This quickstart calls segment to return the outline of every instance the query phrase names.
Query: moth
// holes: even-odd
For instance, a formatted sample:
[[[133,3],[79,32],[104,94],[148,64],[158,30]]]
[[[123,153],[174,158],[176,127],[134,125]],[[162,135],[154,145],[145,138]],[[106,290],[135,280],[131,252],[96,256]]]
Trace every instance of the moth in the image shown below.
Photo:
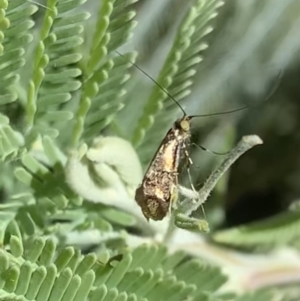
[[[135,199],[141,208],[146,219],[161,220],[167,215],[170,205],[177,197],[178,175],[178,170],[180,159],[186,152],[191,133],[190,130],[190,116],[185,116],[182,118],[177,120],[162,141],[147,170],[141,184],[136,190]]]
[[[191,133],[191,127],[190,123],[193,118],[219,115],[231,113],[246,109],[249,106],[244,106],[234,110],[223,112],[199,115],[187,115],[181,105],[170,95],[168,91],[147,74],[145,74],[169,96],[180,109],[183,113],[183,117],[175,121],[171,129],[167,132],[153,158],[145,174],[141,184],[136,190],[135,196],[135,200],[142,210],[143,214],[147,220],[162,220],[168,213],[170,209],[170,204],[176,200],[178,196],[178,183],[179,165],[181,158],[185,157],[188,163],[192,164],[189,154],[189,149]],[[136,67],[144,73],[137,65]],[[202,149],[206,150],[205,148],[201,147]]]
[[[169,212],[171,203],[177,199],[178,193],[178,184],[179,164],[182,157],[186,158],[191,165],[192,163],[189,154],[189,149],[191,133],[191,120],[196,117],[204,117],[228,114],[247,109],[248,105],[233,110],[209,114],[197,115],[187,115],[185,111],[179,103],[168,91],[137,65],[133,62],[129,62],[144,74],[162,90],[178,107],[183,113],[184,116],[175,121],[172,127],[166,134],[153,157],[140,185],[136,190],[135,195],[135,200],[140,207],[144,215],[147,220],[151,219],[157,221],[163,219]],[[265,99],[265,101],[271,97],[278,86],[277,84],[274,89]],[[117,51],[116,52],[121,56],[128,61],[126,57]],[[205,148],[200,146],[201,149],[208,150]]]
[[[226,114],[249,108],[245,106],[235,110],[205,115],[186,115],[186,114],[183,109],[174,98],[172,98],[182,110],[184,113],[183,117],[175,121],[171,129],[167,132],[153,158],[145,174],[141,184],[136,190],[135,196],[135,200],[141,208],[146,219],[161,220],[168,214],[172,202],[176,201],[178,194],[177,190],[178,184],[179,165],[182,158],[186,158],[188,163],[193,164],[189,156],[189,151],[191,132],[191,127],[190,123],[193,117],[199,117]]]

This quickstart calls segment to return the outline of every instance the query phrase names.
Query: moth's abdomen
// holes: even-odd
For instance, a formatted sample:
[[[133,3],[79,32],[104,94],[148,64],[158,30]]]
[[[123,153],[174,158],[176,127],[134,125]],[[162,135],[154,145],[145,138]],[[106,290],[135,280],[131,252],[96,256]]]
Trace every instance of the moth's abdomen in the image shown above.
[[[161,220],[168,214],[172,197],[173,190],[174,184],[174,177],[167,173],[164,173],[158,178],[156,183],[149,181],[144,181],[142,185],[137,188],[136,192],[135,199],[141,208],[144,215],[147,219],[157,220]]]
[[[153,220],[161,220],[168,214],[169,208],[169,203],[162,199],[155,196],[152,196],[147,199],[147,203],[142,210],[144,215],[147,219],[151,218]]]
[[[136,191],[135,200],[141,208],[144,215],[147,219],[158,220],[162,220],[169,212],[171,203],[174,198],[174,192],[178,184],[177,182],[178,168],[180,152],[184,140],[183,140],[179,129],[171,129],[167,134],[162,143],[151,163],[144,177],[142,184]]]

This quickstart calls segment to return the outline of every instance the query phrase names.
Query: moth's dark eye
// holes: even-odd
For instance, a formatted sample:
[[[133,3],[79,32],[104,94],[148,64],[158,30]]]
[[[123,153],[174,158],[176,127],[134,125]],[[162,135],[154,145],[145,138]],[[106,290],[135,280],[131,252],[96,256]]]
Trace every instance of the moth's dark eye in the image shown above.
[[[174,124],[176,128],[181,129],[181,121],[183,120],[180,119],[178,120],[176,120],[176,122]]]

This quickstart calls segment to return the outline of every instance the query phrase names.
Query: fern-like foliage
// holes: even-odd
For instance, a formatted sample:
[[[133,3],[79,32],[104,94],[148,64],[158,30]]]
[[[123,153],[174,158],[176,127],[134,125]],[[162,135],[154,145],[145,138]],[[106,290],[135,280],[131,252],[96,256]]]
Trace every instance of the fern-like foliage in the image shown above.
[[[130,77],[126,70],[133,65],[129,62],[135,60],[135,53],[128,53],[126,56],[128,60],[118,57],[114,59],[108,57],[112,52],[130,38],[132,28],[137,24],[133,19],[135,13],[130,9],[130,5],[136,1],[106,0],[102,1],[98,15],[98,21],[94,35],[89,57],[85,63],[84,82],[79,107],[77,111],[73,135],[73,145],[77,144],[81,137],[90,138],[110,123],[116,112],[123,108],[122,97],[126,91],[123,86]],[[117,89],[111,89],[116,86],[120,87]]]
[[[63,123],[71,120],[75,113],[77,117],[73,121],[75,137],[77,133],[76,129],[84,118],[84,104],[90,101],[91,110],[88,121],[82,123],[83,138],[92,137],[111,122],[112,118],[122,106],[121,98],[125,91],[122,87],[129,78],[127,70],[131,64],[127,60],[134,61],[135,54],[126,54],[124,58],[107,56],[130,38],[132,28],[137,24],[133,19],[135,14],[130,5],[137,1],[102,1],[88,58],[83,59],[81,49],[84,39],[84,25],[91,15],[79,8],[86,0],[72,1],[48,0],[45,6],[38,6],[26,1],[16,1],[2,2],[2,55],[0,59],[0,66],[3,81],[0,90],[1,102],[4,114],[0,116],[0,157],[2,161],[18,158],[17,167],[13,169],[16,180],[9,179],[9,185],[14,186],[13,195],[8,195],[5,205],[1,206],[1,214],[0,229],[1,243],[6,245],[9,235],[15,235],[22,239],[47,232],[67,240],[66,235],[72,231],[99,230],[100,234],[116,237],[113,233],[122,226],[131,226],[136,223],[132,216],[99,204],[82,206],[83,199],[70,189],[65,178],[65,166],[68,156],[60,149],[61,145],[70,145],[63,140],[71,141],[70,124],[67,128],[69,135],[58,138]],[[38,10],[42,10],[42,24],[34,34],[29,30],[34,24],[30,16]],[[10,111],[9,103],[19,98],[15,108],[23,113],[24,119],[18,120]],[[25,53],[28,60],[25,71],[27,78],[19,83],[21,68],[25,63]],[[14,117],[14,127],[19,128],[20,133],[11,127],[7,115]],[[34,41],[30,53],[26,53],[30,41]],[[7,166],[3,165],[2,171],[7,170]],[[5,181],[1,181],[1,185],[5,186]],[[114,89],[118,85],[121,89]]]
[[[285,212],[265,220],[251,224],[231,229],[216,232],[212,238],[217,242],[233,246],[238,246],[244,248],[254,248],[265,249],[274,248],[275,246],[290,245],[296,245],[300,238],[299,232],[300,214],[299,210],[294,212]]]
[[[196,72],[197,65],[202,61],[201,52],[209,46],[203,42],[203,38],[212,31],[212,27],[207,24],[217,15],[217,9],[224,3],[218,0],[214,1],[198,0],[188,11],[178,30],[175,40],[157,80],[160,85],[167,89],[170,94],[178,101],[182,100],[190,94],[194,76]],[[152,91],[132,138],[133,144],[139,146],[147,136],[147,145],[149,145],[149,141],[160,141],[167,127],[170,127],[176,115],[174,108],[179,111],[178,107],[159,86],[155,86]],[[140,156],[149,160],[153,149],[147,147],[145,150],[141,145]],[[167,110],[162,110],[164,106]],[[152,127],[152,131],[147,131]]]
[[[30,239],[24,243],[16,236],[10,236],[9,252],[2,250],[0,254],[0,267],[1,281],[0,298],[7,300],[62,300],[66,301],[101,300],[142,300],[155,301],[160,299],[173,301],[187,300],[198,300],[204,292],[212,297],[214,293],[226,280],[225,276],[220,273],[219,269],[208,265],[198,259],[191,259],[183,252],[177,252],[168,257],[166,248],[153,245],[145,245],[111,259],[108,250],[98,255],[91,253],[84,256],[76,249],[69,247],[56,251],[56,245],[53,240],[42,237]]]
[[[132,247],[136,242],[161,238],[168,225],[147,223],[133,199],[136,187],[142,178],[142,167],[135,150],[129,142],[116,137],[100,135],[115,132],[114,119],[125,103],[132,64],[138,55],[134,51],[117,55],[115,50],[130,40],[136,23],[134,19],[137,0],[104,0],[96,4],[94,25],[84,5],[87,0],[46,0],[44,6],[32,0],[2,0],[0,6],[0,184],[0,300],[74,301],[143,301],[226,300],[226,295],[218,293],[227,279],[219,268],[179,251],[171,254],[166,246],[151,243]],[[208,23],[217,15],[217,9],[223,3],[218,0],[197,0],[192,3],[180,25],[170,52],[157,80],[178,102],[189,95],[201,54],[208,47],[202,40],[212,29]],[[165,131],[174,121],[180,110],[161,88],[154,87],[131,139],[146,164]],[[270,243],[281,242],[288,245],[297,235],[298,213],[289,213],[277,222],[267,223],[242,234],[235,232],[219,232],[213,237],[216,241],[243,246],[261,245],[262,241],[258,230],[268,234]],[[272,300],[268,295],[258,292],[251,295],[231,297],[231,300]]]
[[[71,190],[65,181],[65,174],[64,169],[66,158],[61,152],[50,137],[44,136],[39,147],[24,155],[21,159],[22,166],[16,168],[14,172],[17,179],[23,184],[22,189],[28,193],[17,195],[10,200],[11,205],[6,205],[2,207],[5,213],[0,221],[0,229],[1,242],[5,244],[5,235],[17,235],[20,239],[34,235],[42,234],[48,232],[65,240],[68,239],[69,234],[73,231],[80,233],[84,231],[97,230],[102,237],[103,241],[118,238],[122,240],[121,235],[114,232],[121,227],[127,227],[134,226],[136,222],[135,218],[131,215],[100,204],[89,204],[88,202],[82,203],[84,201]]]
[[[32,78],[29,83],[27,102],[27,127],[35,138],[35,132],[46,134],[52,137],[58,136],[58,132],[55,128],[48,126],[54,124],[58,121],[68,121],[73,117],[73,113],[61,110],[59,104],[63,103],[71,99],[72,93],[81,87],[81,82],[76,79],[83,72],[75,65],[80,61],[82,57],[78,50],[78,46],[83,43],[83,39],[79,36],[82,32],[84,28],[80,23],[86,20],[90,14],[82,13],[78,14],[73,10],[86,1],[67,2],[54,0],[48,1],[46,11],[40,33],[39,41],[35,50]]]
[[[33,27],[34,23],[29,17],[37,11],[37,7],[33,4],[29,4],[23,1],[4,1],[0,3],[1,15],[1,27],[0,38],[1,42],[0,49],[1,54],[0,61],[0,75],[1,79],[0,90],[0,105],[2,108],[0,115],[0,161],[8,160],[16,156],[17,156],[19,148],[25,143],[23,137],[17,132],[13,130],[9,124],[9,113],[10,103],[14,102],[17,98],[17,94],[14,91],[14,86],[19,82],[20,78],[19,71],[25,64],[24,56],[26,47],[33,39],[32,34],[27,31]]]
[[[0,161],[10,160],[12,158],[16,157],[18,154],[20,149],[24,144],[24,140],[23,136],[19,133],[13,130],[9,124],[2,124],[0,127]]]
[[[25,64],[24,53],[25,55],[25,48],[33,39],[32,34],[28,31],[33,27],[34,23],[30,18],[37,10],[37,6],[26,2],[17,0],[18,1],[1,1],[1,51],[2,55],[0,58],[0,74],[1,78],[0,95],[0,104],[3,105],[14,101],[17,99],[17,95],[12,92],[12,87],[20,80],[19,71]]]

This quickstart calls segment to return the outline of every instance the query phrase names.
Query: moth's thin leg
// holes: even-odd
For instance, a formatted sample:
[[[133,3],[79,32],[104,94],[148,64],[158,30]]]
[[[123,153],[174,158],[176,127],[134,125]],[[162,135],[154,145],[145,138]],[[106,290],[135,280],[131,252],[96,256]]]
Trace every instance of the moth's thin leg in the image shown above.
[[[197,194],[196,190],[193,184],[190,170],[190,166],[194,163],[193,162],[186,148],[186,146],[184,143],[184,152],[186,157],[188,161],[187,168],[187,172],[191,187],[194,193]],[[201,210],[202,208],[203,215],[206,221],[206,216],[205,211],[203,206],[201,204]]]
[[[189,163],[188,167],[187,165],[187,170],[188,176],[192,190],[195,192],[196,191],[194,186],[192,180],[190,169],[190,165],[194,164],[193,163],[190,157],[188,157]],[[188,152],[186,151],[185,150],[186,156],[188,156]]]
[[[187,164],[186,162],[188,176],[192,190],[195,192],[196,191],[192,181],[190,170],[190,166],[193,165],[193,162],[191,158],[188,153],[186,144],[183,144],[183,146],[185,157],[187,161]]]
[[[216,152],[209,149],[201,145],[195,144],[197,143],[192,143],[191,145],[195,146],[206,152],[216,155],[220,155],[221,156],[226,155],[230,153],[230,151],[224,152]]]

